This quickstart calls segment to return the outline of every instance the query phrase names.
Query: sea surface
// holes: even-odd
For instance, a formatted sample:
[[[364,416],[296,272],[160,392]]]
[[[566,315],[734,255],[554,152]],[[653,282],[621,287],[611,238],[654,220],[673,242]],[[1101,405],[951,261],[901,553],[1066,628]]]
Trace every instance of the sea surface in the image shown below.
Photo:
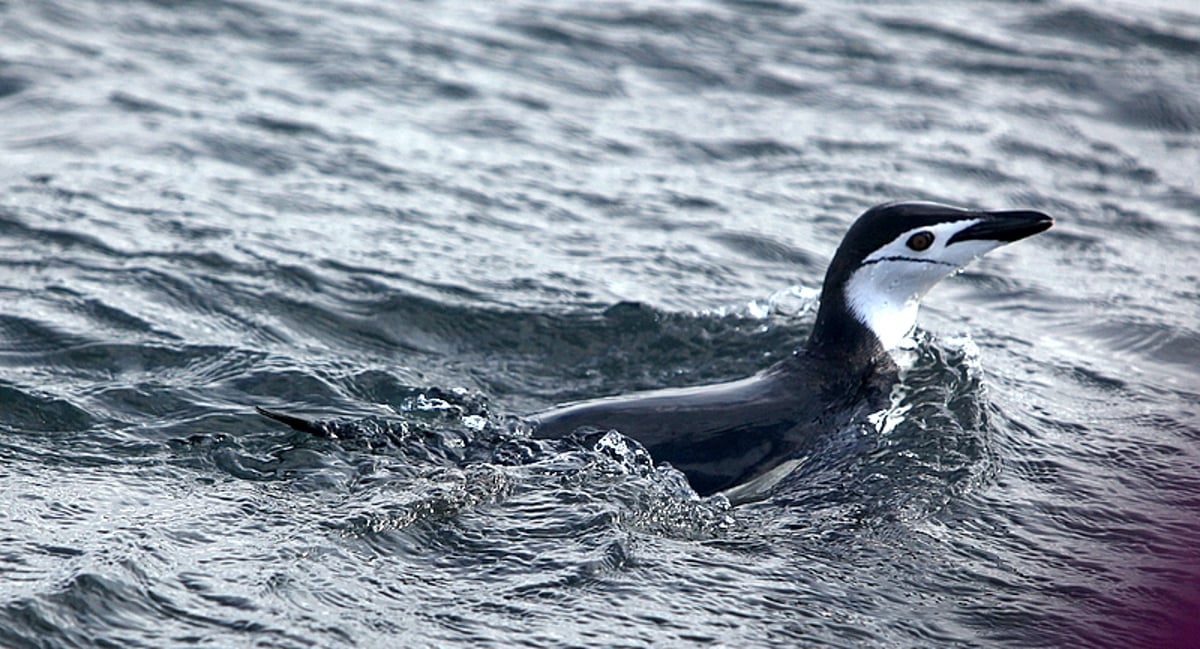
[[[875,2],[748,0],[658,2],[294,0],[0,0],[0,647],[122,647],[1200,647],[1200,6],[1191,1]],[[864,424],[833,431],[768,498],[744,505],[695,495],[680,475],[616,432],[534,442],[521,416],[569,400],[744,377],[790,354],[808,335],[825,266],[849,223],[871,204],[897,199],[1047,211],[1057,219],[1053,230],[993,253],[927,296],[894,408]],[[254,413],[255,405],[339,423],[339,440],[298,433]]]

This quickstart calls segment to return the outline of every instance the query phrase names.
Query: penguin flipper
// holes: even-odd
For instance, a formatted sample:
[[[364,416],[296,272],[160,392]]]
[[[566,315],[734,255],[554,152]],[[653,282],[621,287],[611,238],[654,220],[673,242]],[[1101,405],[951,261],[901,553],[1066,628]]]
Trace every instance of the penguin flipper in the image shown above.
[[[286,425],[295,430],[312,434],[321,437],[337,437],[327,426],[321,422],[310,420],[295,416],[270,410],[255,405],[256,412],[263,416]]]

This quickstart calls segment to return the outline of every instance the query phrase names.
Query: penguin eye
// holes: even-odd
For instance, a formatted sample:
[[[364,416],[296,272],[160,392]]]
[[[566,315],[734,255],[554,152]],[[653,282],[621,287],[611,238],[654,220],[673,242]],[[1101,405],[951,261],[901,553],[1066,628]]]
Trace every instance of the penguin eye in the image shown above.
[[[927,231],[922,231],[911,236],[908,240],[906,245],[911,249],[915,251],[923,251],[929,248],[932,244],[935,238],[933,234]]]

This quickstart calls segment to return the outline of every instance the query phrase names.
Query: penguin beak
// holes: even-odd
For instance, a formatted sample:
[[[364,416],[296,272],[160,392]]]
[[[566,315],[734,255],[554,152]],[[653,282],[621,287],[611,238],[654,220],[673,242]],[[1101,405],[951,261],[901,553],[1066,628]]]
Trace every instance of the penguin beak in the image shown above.
[[[1027,210],[979,212],[978,216],[982,220],[952,235],[946,245],[960,241],[975,240],[984,240],[1010,243],[1033,235],[1049,229],[1053,224],[1053,219],[1048,215],[1037,211]]]

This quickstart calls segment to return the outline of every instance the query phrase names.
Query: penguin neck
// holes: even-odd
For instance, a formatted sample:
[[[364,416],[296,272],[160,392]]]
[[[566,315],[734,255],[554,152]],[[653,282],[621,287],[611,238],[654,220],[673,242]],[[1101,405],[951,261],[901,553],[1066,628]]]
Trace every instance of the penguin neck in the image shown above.
[[[860,365],[872,365],[891,359],[886,342],[893,344],[900,341],[883,341],[871,325],[878,325],[863,315],[861,307],[855,310],[848,300],[844,286],[840,283],[831,285],[827,282],[822,291],[816,321],[805,347],[808,354],[845,363],[849,366]]]

